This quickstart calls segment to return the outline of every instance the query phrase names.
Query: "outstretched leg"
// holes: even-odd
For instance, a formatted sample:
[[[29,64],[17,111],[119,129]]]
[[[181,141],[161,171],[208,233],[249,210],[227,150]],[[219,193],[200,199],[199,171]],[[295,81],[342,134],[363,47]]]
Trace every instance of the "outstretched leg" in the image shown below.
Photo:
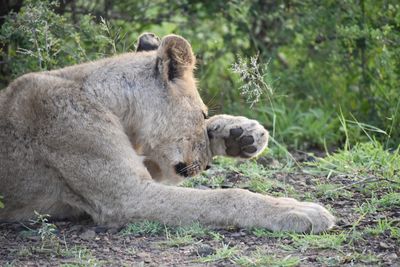
[[[223,190],[202,190],[169,186],[156,183],[151,178],[142,161],[142,157],[137,156],[122,128],[110,114],[104,114],[94,118],[91,122],[77,124],[61,129],[58,135],[52,135],[49,140],[46,153],[48,162],[61,173],[64,185],[60,190],[62,194],[62,201],[69,205],[83,210],[90,214],[96,223],[109,225],[126,223],[136,219],[157,220],[172,225],[188,224],[195,221],[205,224],[222,226],[233,225],[240,227],[262,227],[272,230],[285,230],[301,232],[320,232],[330,228],[333,224],[334,218],[327,210],[317,204],[303,203],[288,198],[275,198],[239,189]],[[91,125],[89,129],[84,125]]]
[[[134,151],[131,151],[133,156],[124,155],[128,158],[124,161],[119,154],[108,154],[99,159],[99,155],[84,154],[86,167],[90,167],[90,172],[76,172],[76,165],[63,164],[66,182],[69,194],[64,194],[64,201],[85,211],[90,214],[96,223],[110,225],[127,223],[135,219],[155,220],[172,225],[183,225],[198,222],[207,225],[219,226],[260,227],[275,231],[320,232],[328,229],[333,226],[334,218],[327,210],[316,204],[299,202],[292,199],[265,196],[240,189],[220,190],[203,190],[170,186],[159,184],[152,180],[140,160],[134,156]],[[98,160],[102,161],[102,169],[98,169]],[[75,179],[80,179],[79,185]],[[60,161],[67,158],[58,158]],[[71,154],[64,156],[70,158]]]

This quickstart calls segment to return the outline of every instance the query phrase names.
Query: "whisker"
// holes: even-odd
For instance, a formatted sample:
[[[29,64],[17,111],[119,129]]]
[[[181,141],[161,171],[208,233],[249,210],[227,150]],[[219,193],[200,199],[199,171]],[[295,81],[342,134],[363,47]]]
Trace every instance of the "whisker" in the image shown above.
[[[193,164],[190,164],[180,170],[179,173],[182,173],[193,167]]]
[[[216,93],[213,97],[212,95],[212,98],[207,101],[206,104],[208,106],[212,106],[214,103],[215,99],[217,95]]]
[[[193,163],[189,165],[182,169],[180,172],[181,173],[194,170],[199,168],[201,167],[199,163]]]
[[[221,109],[219,105],[218,107],[213,108],[209,108],[208,110],[210,114],[214,114],[219,113]]]
[[[189,171],[197,168],[198,166],[199,165],[194,165],[192,166],[190,167],[192,168],[188,168],[187,171]]]

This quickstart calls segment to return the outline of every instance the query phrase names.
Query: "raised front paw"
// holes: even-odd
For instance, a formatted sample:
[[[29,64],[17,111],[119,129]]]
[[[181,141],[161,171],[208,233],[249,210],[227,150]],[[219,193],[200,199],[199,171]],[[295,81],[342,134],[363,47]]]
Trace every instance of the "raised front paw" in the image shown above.
[[[268,132],[257,121],[248,119],[244,117],[239,117],[227,115],[217,115],[210,118],[207,122],[207,130],[213,155],[225,155],[235,157],[251,158],[257,155],[264,150],[268,141]]]
[[[310,233],[319,233],[328,230],[333,227],[335,222],[335,218],[330,212],[320,205],[318,204],[306,202],[300,202],[293,200],[296,203],[293,205],[293,209],[281,213],[276,215],[273,223],[271,226],[271,230],[276,231],[288,231]]]

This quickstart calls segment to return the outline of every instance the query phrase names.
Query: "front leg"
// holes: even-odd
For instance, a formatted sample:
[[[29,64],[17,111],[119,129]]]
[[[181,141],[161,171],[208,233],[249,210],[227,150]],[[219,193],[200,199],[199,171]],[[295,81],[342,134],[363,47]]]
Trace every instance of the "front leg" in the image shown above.
[[[234,157],[251,158],[261,153],[267,145],[268,141],[268,131],[264,129],[264,127],[254,120],[239,116],[221,115],[216,115],[207,120],[207,129],[210,140],[211,149],[213,156],[222,155]]]

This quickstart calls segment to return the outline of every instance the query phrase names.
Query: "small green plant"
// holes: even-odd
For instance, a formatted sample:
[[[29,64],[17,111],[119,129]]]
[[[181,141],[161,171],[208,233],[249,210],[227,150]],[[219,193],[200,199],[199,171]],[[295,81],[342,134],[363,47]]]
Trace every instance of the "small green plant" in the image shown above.
[[[284,248],[290,250],[297,249],[304,252],[310,249],[328,249],[339,250],[346,239],[346,233],[340,233],[338,234],[330,234],[314,235],[310,235],[292,234],[291,236],[293,243],[289,246],[284,246]]]
[[[240,256],[234,260],[235,264],[242,266],[249,267],[267,266],[276,267],[289,267],[298,266],[301,262],[300,258],[289,255],[287,257],[279,258],[274,255],[270,255],[258,248],[257,250],[253,252],[250,256]]]
[[[56,234],[57,227],[53,224],[48,222],[48,218],[51,216],[47,214],[40,214],[36,211],[34,211],[36,218],[32,220],[31,221],[31,225],[36,226],[38,226],[38,230],[33,230],[40,236],[41,240],[41,250],[47,249],[48,248],[52,249],[56,248],[58,253],[61,248],[61,244],[59,239],[57,235]]]
[[[389,220],[386,218],[384,219],[379,219],[375,226],[376,227],[369,227],[365,229],[364,230],[365,233],[376,236],[388,233],[389,234],[391,238],[395,239],[400,240],[400,228],[395,224],[398,223],[394,220]]]
[[[20,247],[17,253],[17,256],[20,257],[28,257],[32,255],[32,249],[29,247],[23,246],[21,247]]]
[[[251,178],[249,182],[248,181],[248,186],[249,190],[254,191],[252,192],[262,193],[264,194],[270,192],[275,186],[275,182],[273,182],[264,178],[257,177],[255,178]]]
[[[362,214],[374,213],[378,211],[390,210],[391,209],[400,206],[400,193],[394,192],[390,192],[383,195],[383,196],[379,198],[372,194],[372,197],[368,200],[367,200],[358,207],[354,209],[356,210],[356,211]],[[390,186],[389,189],[391,189]]]
[[[179,185],[183,187],[188,187],[193,188],[202,185],[207,186],[209,183],[209,178],[208,178],[202,174],[197,176],[193,177],[188,178],[190,179],[186,179]]]
[[[143,221],[129,224],[121,231],[122,235],[150,235],[152,236],[161,234],[164,230],[164,226],[160,223],[155,221],[151,221],[145,220]]]
[[[61,266],[66,267],[90,266],[109,266],[110,263],[97,259],[92,253],[92,251],[86,247],[82,246],[75,246],[73,247],[68,249],[64,249],[62,252],[62,256],[67,258],[71,258],[73,259],[73,263],[62,264]]]
[[[317,191],[316,193],[317,197],[321,198],[330,199],[334,200],[340,198],[350,198],[353,194],[352,192],[345,189],[340,184],[336,184],[324,183],[325,184],[320,184],[316,186]]]
[[[198,259],[194,261],[204,263],[217,262],[224,261],[226,260],[233,261],[236,256],[238,255],[239,251],[237,247],[230,247],[229,244],[222,244],[222,247],[217,249],[214,254],[204,257]]]
[[[181,233],[178,232],[172,235],[169,229],[165,229],[165,231],[166,241],[159,242],[159,244],[163,246],[174,247],[180,247],[189,245],[197,243],[193,236],[189,234]]]
[[[328,175],[338,174],[341,175],[350,175],[356,179],[367,179],[372,175],[382,182],[388,181],[388,180],[399,184],[400,176],[400,152],[399,154],[400,145],[396,150],[392,152],[385,150],[379,142],[373,141],[374,142],[363,143],[359,143],[350,149],[341,150],[324,158],[320,158],[315,162],[308,163],[308,165],[314,167],[314,171]]]
[[[369,265],[377,262],[378,258],[374,255],[370,253],[359,253],[355,252],[347,255],[337,255],[328,257],[324,256],[321,256],[317,257],[317,261],[324,266],[341,266],[347,264],[356,265],[362,263],[364,263],[360,265],[362,266],[365,264]]]
[[[400,193],[396,192],[390,192],[380,197],[382,198],[375,198],[371,200],[372,204],[375,205],[376,205],[378,211],[382,211],[394,208],[396,208],[400,207]]]
[[[193,237],[200,238],[202,238],[206,236],[211,232],[210,230],[199,223],[197,222],[196,222],[192,224],[191,225],[178,227],[175,230],[175,234],[178,234],[182,236],[189,235]]]
[[[240,89],[242,95],[246,96],[247,100],[250,104],[251,108],[255,103],[259,102],[260,98],[264,93],[268,93],[272,95],[274,91],[272,86],[272,82],[268,75],[268,64],[259,64],[259,55],[250,57],[250,61],[239,57],[238,63],[234,63],[231,69],[234,73],[238,74],[242,85]]]
[[[4,203],[2,202],[3,200],[3,198],[0,194],[0,208],[4,208]]]
[[[209,234],[212,238],[213,240],[217,241],[221,241],[226,237],[222,234],[217,232],[211,231],[210,230]]]

